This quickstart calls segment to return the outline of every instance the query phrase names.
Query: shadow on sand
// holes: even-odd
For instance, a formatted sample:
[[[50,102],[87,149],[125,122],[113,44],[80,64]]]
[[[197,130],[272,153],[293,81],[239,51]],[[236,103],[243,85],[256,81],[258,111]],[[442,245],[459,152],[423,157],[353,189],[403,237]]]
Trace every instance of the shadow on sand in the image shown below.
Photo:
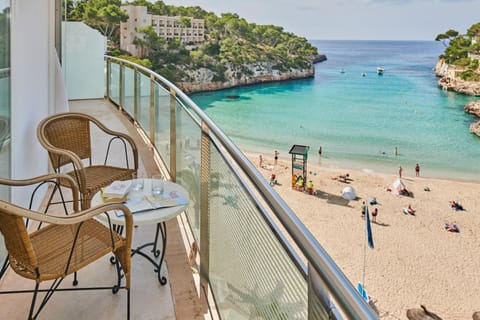
[[[314,194],[316,197],[327,200],[327,203],[344,206],[348,207],[352,207],[349,203],[350,201],[343,198],[341,195],[337,195],[325,192],[317,189]]]

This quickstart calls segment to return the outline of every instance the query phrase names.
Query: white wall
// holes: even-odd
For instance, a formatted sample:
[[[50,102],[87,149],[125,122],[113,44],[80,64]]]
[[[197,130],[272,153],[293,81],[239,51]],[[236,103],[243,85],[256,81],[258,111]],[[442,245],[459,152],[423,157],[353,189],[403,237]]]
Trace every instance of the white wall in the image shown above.
[[[13,0],[12,4],[11,19],[11,55],[12,131],[12,177],[16,179],[27,178],[48,173],[48,163],[47,154],[37,141],[36,128],[40,120],[49,114],[53,104],[54,84],[52,79],[51,56],[53,52],[53,0]],[[19,204],[25,204],[29,196],[29,191],[15,187],[12,191],[12,201]]]
[[[94,99],[103,98],[104,94],[105,81],[104,66],[104,56],[106,49],[106,38],[98,31],[86,25],[82,22],[62,22],[63,44],[63,60],[62,58],[64,76],[69,99]]]

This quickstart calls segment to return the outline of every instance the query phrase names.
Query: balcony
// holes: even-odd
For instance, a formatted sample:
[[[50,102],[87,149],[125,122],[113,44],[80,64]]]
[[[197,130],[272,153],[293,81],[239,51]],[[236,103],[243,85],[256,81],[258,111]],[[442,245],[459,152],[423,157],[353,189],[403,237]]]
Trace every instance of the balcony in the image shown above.
[[[106,57],[106,100],[75,101],[70,103],[71,110],[92,114],[112,128],[128,132],[137,142],[141,157],[140,171],[148,175],[159,169],[172,180],[183,185],[190,193],[190,203],[183,215],[167,223],[168,241],[166,252],[166,265],[162,273],[168,280],[166,287],[159,284],[148,263],[139,257],[132,257],[132,319],[249,319],[253,318],[274,319],[376,319],[377,317],[321,246],[242,153],[218,127],[198,108],[192,100],[167,80],[145,68],[120,59]],[[68,317],[72,319],[120,319],[125,317],[125,299],[122,290],[116,296],[108,292],[97,291],[92,293],[55,294],[40,315],[41,319],[55,319]],[[30,295],[7,295],[0,299],[0,319],[25,319],[28,310]],[[109,261],[105,258],[78,275],[81,285],[114,280],[108,269]],[[21,281],[11,271],[0,282],[0,289],[15,282],[16,287],[28,288],[31,282]],[[143,243],[153,236],[154,229],[142,226],[135,229],[134,242]],[[193,241],[198,245],[199,255],[192,269],[188,261],[188,254]]]

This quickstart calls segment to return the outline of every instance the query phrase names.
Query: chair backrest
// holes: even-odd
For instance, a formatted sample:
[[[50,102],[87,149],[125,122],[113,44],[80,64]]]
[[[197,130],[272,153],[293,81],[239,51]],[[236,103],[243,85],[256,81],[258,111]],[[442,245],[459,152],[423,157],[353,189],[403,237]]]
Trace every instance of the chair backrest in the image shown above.
[[[60,114],[54,115],[42,121],[40,129],[48,143],[57,148],[64,149],[74,152],[80,159],[87,159],[91,158],[90,120],[89,117],[77,113],[73,114],[63,113],[65,114]],[[49,151],[49,156],[53,167],[56,169],[70,162],[70,159],[58,155]]]
[[[22,273],[31,273],[31,278],[35,279],[37,275],[35,270],[38,262],[25,225],[25,222],[21,216],[18,216],[13,213],[16,207],[16,206],[0,200],[0,230],[4,238],[4,242],[8,252],[10,262],[15,270],[17,268],[22,269]]]

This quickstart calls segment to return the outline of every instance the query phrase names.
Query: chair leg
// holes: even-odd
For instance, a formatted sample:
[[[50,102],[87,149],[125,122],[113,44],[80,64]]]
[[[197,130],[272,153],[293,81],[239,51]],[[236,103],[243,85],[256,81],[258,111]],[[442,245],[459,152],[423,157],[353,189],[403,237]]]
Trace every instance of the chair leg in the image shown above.
[[[130,318],[130,288],[125,289],[127,290],[127,320],[131,319]]]
[[[38,293],[39,283],[37,282],[35,286],[34,294],[33,295],[28,319],[31,320],[33,319],[33,315],[34,309],[36,302],[37,295]]]

